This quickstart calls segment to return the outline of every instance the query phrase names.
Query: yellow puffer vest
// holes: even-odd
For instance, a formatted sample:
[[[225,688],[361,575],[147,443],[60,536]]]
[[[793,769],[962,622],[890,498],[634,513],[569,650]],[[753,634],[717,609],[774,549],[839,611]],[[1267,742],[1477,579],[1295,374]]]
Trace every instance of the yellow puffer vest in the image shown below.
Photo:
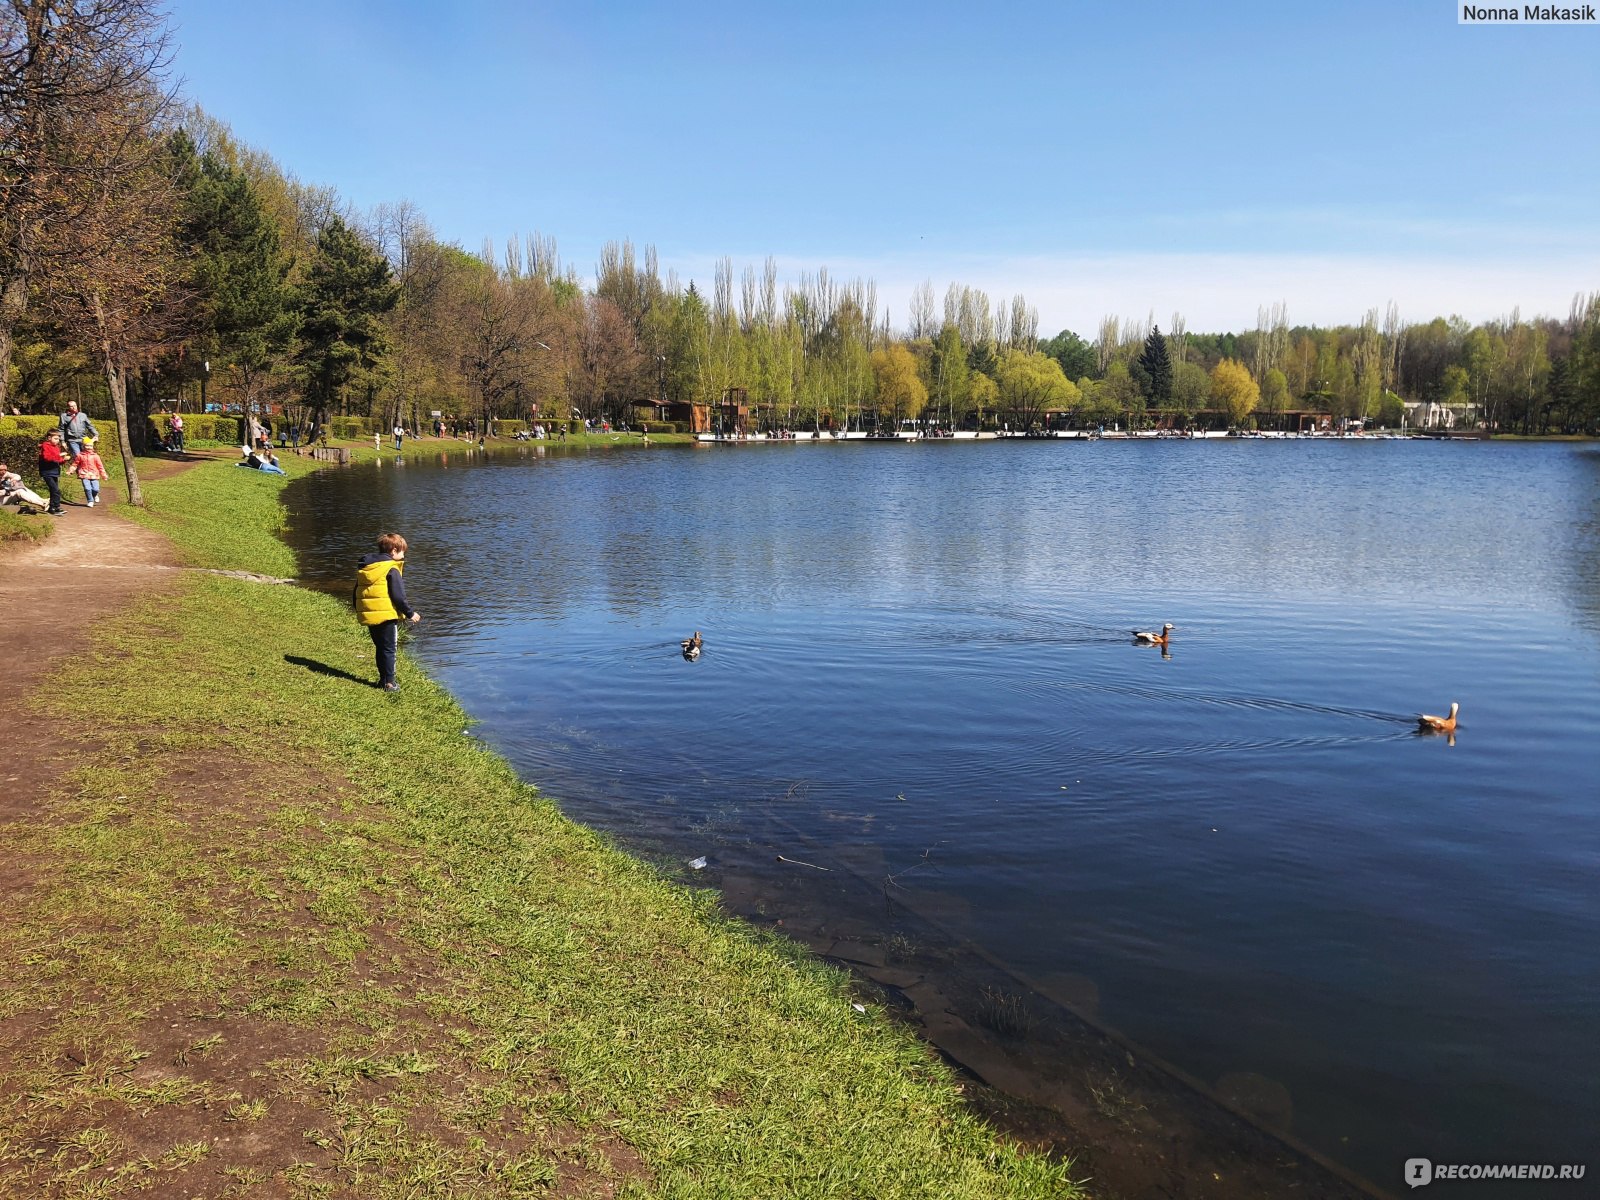
[[[400,615],[393,605],[388,592],[387,577],[390,570],[401,571],[404,563],[391,559],[383,559],[363,566],[359,569],[355,601],[357,619],[363,626],[372,626],[400,619]]]

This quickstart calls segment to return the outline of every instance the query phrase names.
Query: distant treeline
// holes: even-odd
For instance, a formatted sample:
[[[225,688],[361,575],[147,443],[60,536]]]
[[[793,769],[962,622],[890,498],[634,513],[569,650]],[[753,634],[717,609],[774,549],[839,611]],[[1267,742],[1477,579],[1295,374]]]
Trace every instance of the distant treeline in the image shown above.
[[[1397,424],[1402,400],[1435,402],[1501,431],[1578,433],[1600,430],[1600,292],[1577,297],[1565,318],[1404,321],[1393,305],[1336,329],[1290,326],[1283,305],[1262,308],[1254,331],[1192,334],[1179,313],[1161,331],[1154,320],[1103,319],[1091,340],[1069,330],[1041,339],[1037,313],[1020,295],[1003,301],[955,283],[939,298],[930,282],[915,291],[904,325],[894,328],[871,280],[835,280],[824,270],[780,284],[773,259],[739,272],[724,258],[708,281],[686,283],[625,241],[606,246],[589,285],[559,259],[554,240],[537,234],[471,252],[439,239],[409,202],[357,213],[331,188],[305,185],[197,108],[179,109],[166,94],[167,30],[150,0],[96,0],[93,21],[39,21],[43,0],[0,6],[0,188],[0,410],[50,411],[72,397],[92,410],[125,412],[136,440],[162,399],[284,406],[310,420],[354,414],[424,426],[433,410],[464,417],[626,420],[647,399],[714,405],[739,388],[758,422],[798,428],[918,419],[947,426],[1036,423],[1062,411],[1086,422],[1187,423],[1205,412],[1235,425],[1276,422],[1295,409]]]

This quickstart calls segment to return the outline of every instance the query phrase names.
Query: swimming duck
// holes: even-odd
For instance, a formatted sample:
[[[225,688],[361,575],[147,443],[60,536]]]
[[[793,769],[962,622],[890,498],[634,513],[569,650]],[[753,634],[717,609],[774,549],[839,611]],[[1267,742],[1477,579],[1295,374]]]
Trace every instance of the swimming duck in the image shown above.
[[[1452,733],[1456,730],[1459,705],[1456,701],[1450,704],[1449,716],[1443,717],[1427,714],[1421,714],[1418,718],[1419,731]]]
[[[1134,642],[1141,645],[1167,645],[1170,639],[1170,634],[1174,627],[1171,623],[1165,623],[1160,633],[1144,631],[1132,631]]]
[[[703,643],[700,631],[695,631],[691,638],[685,639],[680,643],[683,656],[686,660],[693,661],[699,657]]]

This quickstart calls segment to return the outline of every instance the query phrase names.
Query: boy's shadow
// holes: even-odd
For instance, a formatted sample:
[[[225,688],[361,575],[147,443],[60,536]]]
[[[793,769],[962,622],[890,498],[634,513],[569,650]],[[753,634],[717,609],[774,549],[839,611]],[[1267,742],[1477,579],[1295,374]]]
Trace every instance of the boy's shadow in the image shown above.
[[[293,665],[300,666],[318,674],[344,679],[370,687],[375,686],[370,679],[361,677],[339,668],[311,659],[296,655],[284,655],[284,661]]]

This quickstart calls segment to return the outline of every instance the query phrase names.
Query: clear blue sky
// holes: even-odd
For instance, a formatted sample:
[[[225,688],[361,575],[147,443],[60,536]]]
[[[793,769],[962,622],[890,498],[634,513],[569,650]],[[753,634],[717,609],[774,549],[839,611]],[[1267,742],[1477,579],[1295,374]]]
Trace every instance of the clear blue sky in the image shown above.
[[[1287,301],[1291,322],[1341,323],[1395,299],[1405,317],[1565,314],[1573,292],[1600,288],[1600,27],[1461,27],[1446,0],[1327,3],[1057,3],[557,4],[488,0],[461,6],[411,0],[173,0],[176,64],[186,95],[305,182],[332,185],[357,210],[405,199],[419,206],[439,236],[469,248],[536,231],[555,238],[564,261],[589,282],[602,244],[623,238],[657,247],[662,266],[708,286],[715,258],[730,255],[737,270],[774,255],[785,279],[825,265],[835,277],[871,276],[899,326],[916,282],[972,284],[1002,299],[1020,291],[1039,309],[1045,334],[1068,326],[1091,338],[1100,316],[1184,313],[1191,331],[1254,327],[1258,305]]]

